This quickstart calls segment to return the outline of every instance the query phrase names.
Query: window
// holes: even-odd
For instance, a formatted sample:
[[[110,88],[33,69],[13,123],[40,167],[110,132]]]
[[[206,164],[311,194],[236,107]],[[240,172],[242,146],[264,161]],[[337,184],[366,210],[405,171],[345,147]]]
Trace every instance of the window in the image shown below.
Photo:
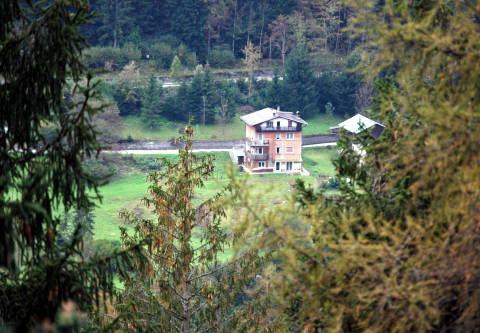
[[[267,128],[272,128],[273,126],[273,122],[272,121],[268,121],[267,124]]]
[[[294,133],[287,133],[286,135],[286,139],[289,140],[293,140],[294,138]]]
[[[275,166],[276,165],[275,167],[278,172],[280,169],[280,162],[276,162]]]
[[[280,121],[277,121],[277,127],[280,127]]]
[[[280,147],[276,147],[276,154],[280,154],[281,152],[281,148]]]
[[[275,138],[277,139],[275,140],[281,140],[282,138],[281,133],[277,133]]]
[[[264,167],[265,167],[265,162],[258,162],[258,167],[261,167],[259,168]]]
[[[290,119],[288,122],[288,127],[293,127],[292,121]]]
[[[259,154],[263,154],[263,148],[257,148],[257,153]]]
[[[286,147],[285,150],[286,153],[293,153],[294,151],[293,147]]]
[[[262,134],[258,134],[258,139],[261,143],[263,141],[264,137],[264,135]]]
[[[287,162],[286,165],[286,169],[287,171],[291,171],[292,169],[293,163],[291,162]]]

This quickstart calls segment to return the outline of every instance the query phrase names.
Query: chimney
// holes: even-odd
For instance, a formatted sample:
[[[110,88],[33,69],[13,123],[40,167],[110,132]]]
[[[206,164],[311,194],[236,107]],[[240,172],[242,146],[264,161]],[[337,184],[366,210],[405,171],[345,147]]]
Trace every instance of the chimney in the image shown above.
[[[296,114],[296,116],[299,117],[299,111],[297,109]]]

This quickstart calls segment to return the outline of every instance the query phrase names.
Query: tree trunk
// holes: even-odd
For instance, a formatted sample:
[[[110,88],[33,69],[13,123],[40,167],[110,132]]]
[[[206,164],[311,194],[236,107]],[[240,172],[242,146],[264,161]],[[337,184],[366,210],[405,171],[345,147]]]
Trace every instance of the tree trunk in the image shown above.
[[[260,37],[260,43],[259,41],[260,50],[259,48],[260,52],[261,58],[263,58],[263,52],[262,45],[263,39],[264,21],[265,11],[264,7],[264,1],[262,1],[262,23]]]
[[[237,12],[238,0],[235,1],[234,14],[233,30],[232,43],[232,51],[235,56],[235,42],[236,28]]]
[[[206,116],[206,96],[202,96],[203,102],[203,126],[205,126]]]
[[[114,20],[113,39],[113,46],[115,49],[118,45],[118,35],[117,37],[118,31],[118,0],[115,0],[114,3]]]
[[[269,64],[271,65],[272,49],[272,45],[271,36],[269,36]]]

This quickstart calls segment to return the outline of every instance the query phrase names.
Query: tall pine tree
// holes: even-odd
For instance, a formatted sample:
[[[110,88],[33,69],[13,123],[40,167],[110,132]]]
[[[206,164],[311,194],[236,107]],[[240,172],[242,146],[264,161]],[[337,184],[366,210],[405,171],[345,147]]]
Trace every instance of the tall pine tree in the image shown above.
[[[185,136],[180,139],[186,146],[179,151],[178,160],[171,161],[165,158],[161,162],[161,170],[150,174],[149,196],[144,199],[146,206],[152,208],[154,215],[152,219],[138,218],[135,213],[124,211],[120,214],[127,223],[133,227],[133,233],[129,233],[126,228],[122,228],[122,242],[126,247],[146,240],[149,259],[147,273],[142,275],[133,270],[129,279],[125,280],[125,289],[118,307],[121,310],[132,309],[123,322],[125,328],[132,327],[140,331],[183,332],[204,332],[235,331],[245,319],[244,309],[249,309],[250,302],[246,300],[240,305],[240,294],[249,282],[253,282],[254,275],[260,261],[253,251],[247,251],[237,260],[220,259],[220,255],[230,246],[231,240],[221,225],[221,220],[225,215],[222,206],[217,203],[223,192],[200,204],[196,204],[196,190],[203,187],[206,180],[213,175],[214,169],[212,156],[198,156],[192,153],[192,140],[193,130],[190,125],[185,128]],[[251,317],[247,325],[253,328],[261,324]]]
[[[141,116],[144,124],[150,128],[158,127],[161,123],[162,118],[161,113],[161,109],[160,98],[163,93],[162,89],[159,85],[155,77],[151,74],[148,84],[143,93],[142,100]]]
[[[311,58],[305,46],[301,46],[292,52],[287,59],[285,71],[285,85],[288,95],[286,108],[292,111],[299,111],[301,116],[306,117],[312,116],[316,112],[315,77],[313,67],[311,62]]]

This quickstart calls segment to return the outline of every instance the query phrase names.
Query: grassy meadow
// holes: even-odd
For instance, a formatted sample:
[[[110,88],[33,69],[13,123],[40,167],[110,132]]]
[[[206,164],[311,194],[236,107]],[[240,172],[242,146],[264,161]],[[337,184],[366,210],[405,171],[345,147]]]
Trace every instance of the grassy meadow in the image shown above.
[[[136,140],[161,140],[166,141],[179,136],[179,129],[185,126],[175,122],[167,122],[160,127],[153,129],[146,128],[143,123],[140,117],[133,116],[123,117],[123,127],[120,135],[124,138],[130,137]],[[245,137],[245,125],[237,115],[230,123],[224,124],[198,125],[194,125],[195,140],[226,140],[241,139]],[[323,114],[307,119],[308,125],[303,128],[303,135],[310,135],[315,134],[328,133],[330,127],[335,126],[344,119],[334,116],[328,116]]]
[[[148,185],[146,178],[149,172],[143,169],[119,168],[119,170],[129,170],[123,172],[106,185],[99,189],[103,199],[94,211],[95,221],[94,239],[118,240],[120,235],[119,226],[123,224],[118,216],[119,210],[124,209],[134,211],[140,216],[148,217],[151,213],[141,204],[141,199],[145,196]],[[305,166],[312,174],[312,176],[292,176],[277,174],[249,175],[254,193],[262,193],[262,199],[260,203],[271,203],[287,198],[291,193],[290,183],[294,182],[296,178],[301,178],[307,183],[313,186],[317,185],[316,175],[334,175],[334,169],[330,159],[336,155],[336,149],[318,148],[305,148],[303,155]],[[230,160],[228,153],[215,153],[215,171],[213,177],[205,182],[205,186],[198,190],[196,201],[200,203],[216,194],[227,184],[226,170],[229,166]],[[147,165],[146,161],[151,161],[162,156],[169,159],[177,159],[176,155],[139,156],[134,159],[145,159],[143,164]]]

